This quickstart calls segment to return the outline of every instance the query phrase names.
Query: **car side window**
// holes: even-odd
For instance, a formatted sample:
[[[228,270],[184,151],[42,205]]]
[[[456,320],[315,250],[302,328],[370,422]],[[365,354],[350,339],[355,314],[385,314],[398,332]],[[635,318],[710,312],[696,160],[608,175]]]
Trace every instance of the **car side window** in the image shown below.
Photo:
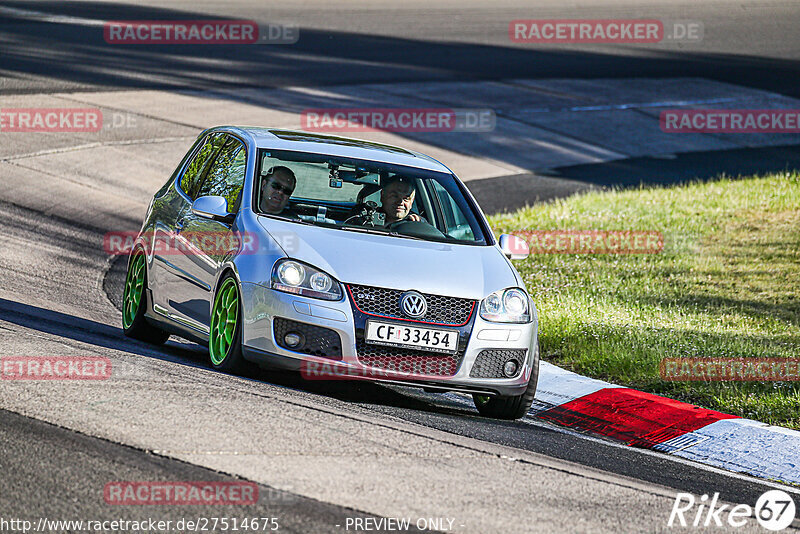
[[[193,200],[197,198],[197,190],[210,164],[226,139],[222,134],[210,134],[203,142],[187,165],[179,183],[182,191]]]
[[[433,180],[433,186],[442,208],[445,223],[447,228],[445,234],[458,239],[475,240],[474,234],[470,226],[468,221],[455,201],[447,191],[437,182]]]
[[[247,159],[245,146],[241,141],[226,135],[226,142],[209,168],[196,197],[209,196],[222,196],[227,200],[229,212],[234,213],[238,212],[244,180]]]

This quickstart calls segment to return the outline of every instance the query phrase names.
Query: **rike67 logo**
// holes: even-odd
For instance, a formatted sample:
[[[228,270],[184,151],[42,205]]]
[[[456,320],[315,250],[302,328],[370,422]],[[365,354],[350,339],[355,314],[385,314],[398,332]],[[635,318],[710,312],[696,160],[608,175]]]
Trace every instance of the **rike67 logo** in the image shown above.
[[[780,531],[790,526],[796,517],[796,507],[793,497],[781,490],[770,490],[761,495],[756,502],[755,507],[745,504],[730,505],[719,503],[719,493],[714,493],[711,499],[706,493],[700,497],[687,493],[678,493],[667,524],[669,527],[700,528],[716,527],[737,528],[746,526],[751,518],[755,518],[762,528],[772,531]]]

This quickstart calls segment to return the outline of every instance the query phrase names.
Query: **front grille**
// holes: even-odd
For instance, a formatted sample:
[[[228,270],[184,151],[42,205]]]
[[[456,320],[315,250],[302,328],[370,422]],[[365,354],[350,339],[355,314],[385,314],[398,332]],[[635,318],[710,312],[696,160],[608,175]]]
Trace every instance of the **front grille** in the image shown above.
[[[464,356],[464,349],[460,350],[455,354],[446,354],[409,349],[384,346],[367,343],[361,339],[357,339],[356,346],[358,359],[363,365],[375,368],[418,375],[433,376],[452,376],[456,374]]]
[[[340,335],[333,330],[317,326],[276,317],[273,324],[276,344],[285,349],[306,354],[338,360],[342,360],[342,345]],[[284,337],[288,332],[298,332],[304,337],[304,345],[293,348],[285,344]]]
[[[400,307],[400,298],[405,291],[401,290],[355,285],[348,285],[354,304],[358,309],[367,314],[399,319],[453,326],[460,326],[466,324],[470,319],[476,303],[474,300],[428,294],[423,294],[427,302],[427,311],[424,317],[416,319],[410,319],[404,315]]]
[[[518,370],[516,374],[518,375],[521,369],[527,353],[527,349],[512,350],[504,349],[491,349],[481,351],[477,356],[470,373],[470,377],[477,378],[513,378],[504,376],[503,367],[506,362],[512,359],[516,361],[518,366]]]

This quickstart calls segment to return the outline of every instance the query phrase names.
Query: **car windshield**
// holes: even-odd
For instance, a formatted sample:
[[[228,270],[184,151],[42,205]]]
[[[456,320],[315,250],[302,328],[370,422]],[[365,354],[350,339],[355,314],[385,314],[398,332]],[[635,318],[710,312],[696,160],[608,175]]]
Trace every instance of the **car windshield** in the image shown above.
[[[253,206],[258,213],[299,223],[312,224],[346,231],[375,233],[415,239],[470,244],[487,244],[489,230],[481,223],[474,204],[465,196],[462,185],[450,174],[378,162],[291,151],[260,150]]]

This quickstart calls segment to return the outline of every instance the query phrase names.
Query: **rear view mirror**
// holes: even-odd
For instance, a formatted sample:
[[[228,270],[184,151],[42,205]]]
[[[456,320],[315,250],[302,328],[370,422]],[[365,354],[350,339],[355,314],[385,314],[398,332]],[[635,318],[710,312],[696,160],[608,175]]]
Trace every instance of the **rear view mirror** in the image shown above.
[[[223,197],[219,196],[205,196],[196,199],[192,205],[192,212],[196,215],[208,219],[224,222],[229,224],[233,222],[235,215],[228,212],[227,200]]]
[[[502,234],[499,239],[499,245],[504,255],[512,260],[519,260],[527,258],[530,252],[528,244],[525,240],[517,236],[510,234]]]

